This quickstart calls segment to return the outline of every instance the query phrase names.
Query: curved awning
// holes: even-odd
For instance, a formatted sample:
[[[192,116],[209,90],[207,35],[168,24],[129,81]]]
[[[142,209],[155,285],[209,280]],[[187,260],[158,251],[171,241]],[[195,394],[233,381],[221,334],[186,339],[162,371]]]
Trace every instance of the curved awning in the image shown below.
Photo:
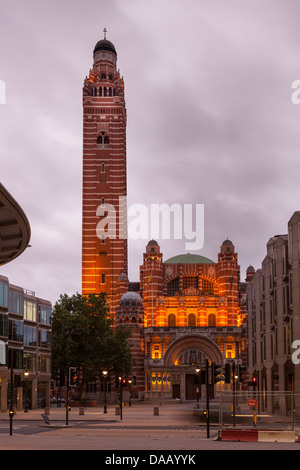
[[[31,234],[30,225],[28,220],[24,212],[19,205],[0,182],[0,265],[6,264],[16,258],[25,250],[29,243]]]

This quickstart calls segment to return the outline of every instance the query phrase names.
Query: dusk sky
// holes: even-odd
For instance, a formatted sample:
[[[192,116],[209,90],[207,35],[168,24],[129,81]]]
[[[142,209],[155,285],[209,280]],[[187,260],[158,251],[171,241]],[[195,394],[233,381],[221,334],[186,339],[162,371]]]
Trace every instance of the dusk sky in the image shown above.
[[[94,45],[103,37],[103,28],[107,27],[107,37],[117,49],[119,73],[124,77],[127,114],[127,155],[128,205],[143,204],[148,207],[154,203],[205,204],[204,247],[198,253],[216,261],[222,242],[228,238],[234,243],[241,268],[241,282],[245,279],[245,270],[251,263],[257,270],[266,254],[266,244],[273,235],[287,233],[287,223],[294,212],[300,209],[300,158],[300,106],[292,102],[292,83],[300,78],[300,2],[296,0],[159,0],[0,0],[0,80],[6,84],[5,104],[0,104],[0,136],[1,182],[25,211],[31,226],[31,246],[17,259],[0,269],[0,274],[8,276],[11,283],[35,291],[36,295],[55,303],[61,293],[81,293],[81,223],[82,159],[82,88],[84,79],[92,66]],[[137,282],[147,240],[129,240],[129,280]],[[186,239],[159,241],[165,259],[185,252]]]

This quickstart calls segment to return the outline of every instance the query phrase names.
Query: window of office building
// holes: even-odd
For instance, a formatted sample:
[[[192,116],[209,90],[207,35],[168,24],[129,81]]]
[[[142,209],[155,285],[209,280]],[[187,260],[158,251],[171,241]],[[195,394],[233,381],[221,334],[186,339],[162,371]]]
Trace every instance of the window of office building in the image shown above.
[[[15,341],[23,342],[23,323],[22,321],[14,320],[9,320],[9,339]]]
[[[9,311],[13,313],[19,314],[23,316],[24,312],[24,296],[22,293],[10,291],[9,294]]]
[[[43,305],[39,305],[39,322],[42,323],[49,325],[51,324],[51,307]]]
[[[36,358],[35,354],[28,353],[24,353],[23,356],[24,369],[28,371],[36,371]]]
[[[29,321],[36,322],[37,320],[37,307],[36,303],[29,300],[25,300],[24,303],[24,319]]]
[[[29,346],[36,346],[36,328],[33,328],[28,326],[24,326],[24,345]]]
[[[3,336],[7,337],[8,335],[8,315],[4,314],[0,314],[0,336]]]
[[[46,355],[40,355],[38,358],[38,370],[41,372],[51,373],[51,357]]]
[[[39,332],[39,347],[47,348],[51,348],[51,331],[41,329]]]
[[[0,283],[0,306],[6,307],[7,309],[8,305],[8,285],[6,284]]]

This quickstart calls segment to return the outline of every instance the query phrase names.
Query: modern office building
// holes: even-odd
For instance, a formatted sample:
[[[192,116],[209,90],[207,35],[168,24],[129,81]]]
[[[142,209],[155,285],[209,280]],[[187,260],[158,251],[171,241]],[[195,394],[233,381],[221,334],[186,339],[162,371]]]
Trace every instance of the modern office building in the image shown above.
[[[49,301],[37,298],[33,292],[11,284],[7,277],[0,275],[0,412],[6,412],[11,402],[11,389],[13,389],[13,406],[20,410],[26,406],[30,408],[44,407],[49,404],[51,369],[51,305]],[[0,267],[14,260],[24,252],[30,241],[31,231],[29,222],[21,207],[2,184],[0,184]],[[13,387],[11,387],[11,377],[13,373]]]
[[[0,411],[5,412],[10,405],[11,375],[11,367],[13,371],[13,377],[14,405],[19,411],[26,406],[33,409],[49,406],[51,373],[51,302],[35,297],[35,293],[17,286],[10,284],[8,278],[0,275],[0,343],[2,347],[0,370]]]

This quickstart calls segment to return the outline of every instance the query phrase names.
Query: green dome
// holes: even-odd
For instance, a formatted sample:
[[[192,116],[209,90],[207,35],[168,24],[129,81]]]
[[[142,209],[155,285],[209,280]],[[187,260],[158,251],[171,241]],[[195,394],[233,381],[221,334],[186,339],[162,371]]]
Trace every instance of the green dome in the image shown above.
[[[200,255],[187,253],[187,254],[178,255],[171,258],[170,258],[163,263],[165,264],[214,264],[214,261],[211,260],[205,257]]]

